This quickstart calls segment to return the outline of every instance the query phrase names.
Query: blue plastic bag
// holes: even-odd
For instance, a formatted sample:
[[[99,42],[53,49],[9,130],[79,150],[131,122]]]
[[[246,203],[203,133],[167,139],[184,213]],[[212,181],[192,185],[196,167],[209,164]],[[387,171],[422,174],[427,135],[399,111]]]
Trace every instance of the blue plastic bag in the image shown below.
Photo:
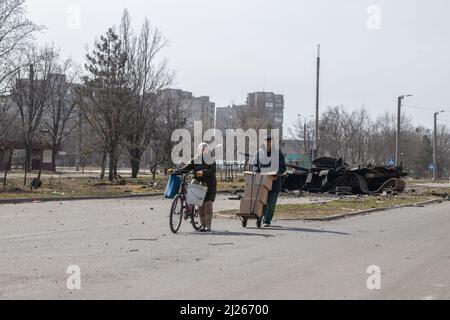
[[[169,178],[165,192],[165,198],[170,199],[174,199],[175,197],[179,192],[181,185],[181,179],[179,176],[172,174]]]

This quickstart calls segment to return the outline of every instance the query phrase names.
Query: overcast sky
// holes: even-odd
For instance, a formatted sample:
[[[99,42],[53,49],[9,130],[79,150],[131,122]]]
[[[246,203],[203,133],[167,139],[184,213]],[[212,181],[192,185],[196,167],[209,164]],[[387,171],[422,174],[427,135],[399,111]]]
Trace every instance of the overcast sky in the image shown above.
[[[146,15],[171,41],[171,45],[164,53],[177,73],[176,87],[192,92],[196,95],[208,95],[219,106],[243,103],[247,92],[260,91],[272,91],[285,95],[286,112],[285,121],[287,127],[293,122],[297,114],[312,115],[315,109],[315,64],[317,43],[322,45],[322,75],[321,108],[338,105],[353,109],[364,106],[374,114],[396,110],[397,96],[404,94],[415,94],[404,104],[434,109],[450,109],[450,0],[370,0],[317,0],[313,1],[289,0],[33,0],[27,0],[29,13],[35,23],[47,25],[48,29],[37,38],[41,42],[52,42],[61,49],[63,54],[83,63],[87,45],[92,45],[96,37],[104,33],[108,27],[118,23],[125,7],[130,10],[136,30]],[[406,111],[416,122],[432,127],[433,111],[407,107]],[[79,29],[74,21],[78,9],[81,13]],[[450,125],[450,112],[439,117]]]

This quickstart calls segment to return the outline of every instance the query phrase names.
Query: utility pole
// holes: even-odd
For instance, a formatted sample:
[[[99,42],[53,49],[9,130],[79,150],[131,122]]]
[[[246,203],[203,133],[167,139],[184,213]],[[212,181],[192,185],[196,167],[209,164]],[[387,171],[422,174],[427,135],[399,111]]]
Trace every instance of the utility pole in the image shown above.
[[[402,101],[407,97],[412,97],[412,95],[403,95],[398,97],[398,102],[397,121],[396,140],[396,144],[395,163],[397,168],[400,164],[400,147],[401,127],[401,117]]]
[[[304,151],[306,154],[307,146],[307,124],[305,119],[304,126],[304,131],[303,129],[304,137]]]
[[[437,160],[437,118],[438,114],[445,112],[445,111],[434,112],[434,122],[433,141],[433,180],[434,182],[437,178],[437,169],[438,171],[437,165],[438,167]]]
[[[32,131],[33,123],[34,101],[34,75],[35,73],[33,64],[30,64],[29,69],[29,91],[28,114],[27,116],[28,124],[27,132],[25,141],[26,141],[25,161],[24,172],[24,187],[27,183],[27,173],[32,170],[32,157],[33,147],[32,143],[33,137]]]
[[[316,137],[315,138],[315,146],[314,151],[313,158],[317,157],[319,148],[319,116],[320,108],[319,110],[320,98],[320,77],[321,59],[320,48],[320,44],[318,46],[317,61],[317,65],[316,86],[316,121],[315,126],[316,124],[315,133]]]

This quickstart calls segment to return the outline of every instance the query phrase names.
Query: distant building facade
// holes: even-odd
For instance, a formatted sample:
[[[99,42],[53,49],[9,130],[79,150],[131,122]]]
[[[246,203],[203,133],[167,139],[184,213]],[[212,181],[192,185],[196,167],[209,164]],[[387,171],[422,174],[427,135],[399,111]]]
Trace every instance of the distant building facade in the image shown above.
[[[217,108],[216,117],[216,128],[220,130],[241,128],[245,116],[259,118],[262,123],[268,124],[267,129],[280,129],[280,138],[283,138],[284,112],[284,96],[282,95],[271,92],[256,92],[254,93],[249,93],[247,96],[246,104],[242,105],[236,105]]]
[[[280,129],[280,138],[284,137],[283,136],[284,112],[284,96],[280,94],[276,94],[272,92],[256,92],[254,93],[249,93],[247,97],[247,107],[251,110],[255,111],[264,118],[267,122],[272,124],[272,129]]]
[[[203,131],[214,128],[216,107],[214,102],[210,101],[210,97],[206,96],[195,97],[192,92],[185,91],[178,89],[165,89],[161,91],[161,94],[178,100],[181,106],[185,113],[186,117],[186,121],[185,128],[189,130],[194,130],[194,122],[202,122]]]

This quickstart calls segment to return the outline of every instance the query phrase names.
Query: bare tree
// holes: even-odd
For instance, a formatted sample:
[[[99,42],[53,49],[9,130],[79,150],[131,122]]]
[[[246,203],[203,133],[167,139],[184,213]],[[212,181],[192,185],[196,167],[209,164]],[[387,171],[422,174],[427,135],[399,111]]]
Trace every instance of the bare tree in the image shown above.
[[[37,31],[43,29],[29,20],[25,7],[25,0],[1,0],[0,3],[0,129],[0,145],[3,141],[5,147],[7,143],[6,139],[12,135],[12,124],[17,114],[16,110],[13,110],[10,95],[11,87],[16,74],[22,66],[19,62],[21,57],[28,44],[32,39],[32,34]],[[0,162],[8,151],[0,146]]]
[[[25,7],[25,0],[1,0],[0,3],[0,94],[7,92],[9,83],[21,66],[16,63],[13,63],[26,49],[29,42],[32,38],[33,33],[42,29],[43,27],[35,24],[29,20]]]
[[[33,149],[33,141],[36,136],[37,131],[41,129],[42,119],[54,85],[53,78],[55,67],[55,63],[58,57],[58,54],[53,47],[47,47],[40,49],[33,46],[26,57],[28,70],[19,70],[16,75],[16,83],[12,90],[12,98],[18,110],[21,126],[22,138],[25,144],[24,185],[26,185],[27,179],[27,173],[31,170],[31,166]]]
[[[379,165],[385,165],[388,159],[392,158],[395,153],[396,116],[390,113],[386,113],[372,120],[370,114],[363,108],[358,110],[348,111],[342,106],[328,108],[322,113],[320,123],[320,135],[321,155],[342,158],[348,163],[362,165],[368,164]],[[425,176],[429,175],[428,167],[432,161],[432,134],[431,130],[422,126],[415,128],[410,117],[403,115],[401,119],[402,137],[401,162],[410,172],[413,177]],[[439,170],[440,174],[448,174],[450,166],[448,159],[450,158],[450,133],[445,126],[440,126],[438,135],[439,139],[437,152]],[[304,139],[304,132],[303,123],[299,121],[290,134],[300,140]],[[313,132],[314,124],[309,124],[307,131]],[[307,140],[315,140],[308,137]]]
[[[446,125],[441,125],[438,129],[438,146],[437,150],[438,160],[438,173],[440,177],[443,177],[444,175],[449,176],[450,168],[450,131]]]
[[[17,119],[17,112],[12,111],[4,113],[2,118],[0,114],[0,128],[3,128],[0,132],[0,165],[2,162],[5,169],[3,176],[3,188],[5,188],[7,183],[7,178],[8,172],[11,166],[14,153],[17,146],[15,142],[20,140],[18,133],[20,132]],[[10,105],[12,100],[8,97],[0,100],[2,104],[3,103]]]
[[[156,98],[157,93],[171,84],[175,74],[168,69],[167,60],[163,60],[159,63],[157,62],[160,52],[168,45],[168,41],[157,28],[152,28],[148,19],[145,19],[138,37],[136,37],[130,27],[131,19],[126,9],[122,19],[121,28],[121,37],[124,49],[127,55],[127,70],[130,88],[133,95],[133,99],[130,105],[131,118],[130,125],[126,133],[126,144],[130,157],[132,173],[132,178],[136,178],[139,172],[141,159],[152,138],[155,136],[155,126],[159,115],[159,111]]]
[[[63,140],[74,130],[78,123],[79,119],[75,119],[78,115],[77,110],[78,98],[76,92],[77,83],[75,83],[78,78],[78,74],[75,65],[71,59],[60,62],[56,61],[54,70],[56,73],[52,79],[52,91],[45,109],[45,115],[43,123],[43,127],[52,147],[52,170],[56,171],[56,157]]]
[[[175,143],[171,141],[173,131],[184,127],[186,123],[187,118],[185,106],[182,97],[176,93],[169,91],[161,91],[157,97],[158,109],[160,112],[155,127],[154,135],[150,142],[150,146],[155,152],[159,153],[158,156],[151,159],[151,165],[156,168],[157,166],[162,165],[169,169],[173,164],[171,157],[172,149]]]
[[[151,170],[153,180],[155,180],[158,168],[166,162],[167,155],[164,153],[160,151],[164,149],[164,143],[167,143],[163,140],[159,140],[155,135],[155,139],[151,140],[150,145],[149,143],[150,151],[150,172]]]
[[[314,147],[315,139],[315,120],[310,120],[305,123],[305,120],[298,118],[294,124],[294,128],[289,128],[289,134],[296,139],[302,142],[299,146],[299,150],[302,149],[306,153],[310,154]]]
[[[4,155],[3,151],[2,144],[6,144],[7,141],[11,139],[11,135],[17,133],[13,131],[14,127],[10,124],[14,123],[17,117],[17,111],[13,108],[13,104],[12,100],[10,96],[0,96],[0,155],[0,163]]]

